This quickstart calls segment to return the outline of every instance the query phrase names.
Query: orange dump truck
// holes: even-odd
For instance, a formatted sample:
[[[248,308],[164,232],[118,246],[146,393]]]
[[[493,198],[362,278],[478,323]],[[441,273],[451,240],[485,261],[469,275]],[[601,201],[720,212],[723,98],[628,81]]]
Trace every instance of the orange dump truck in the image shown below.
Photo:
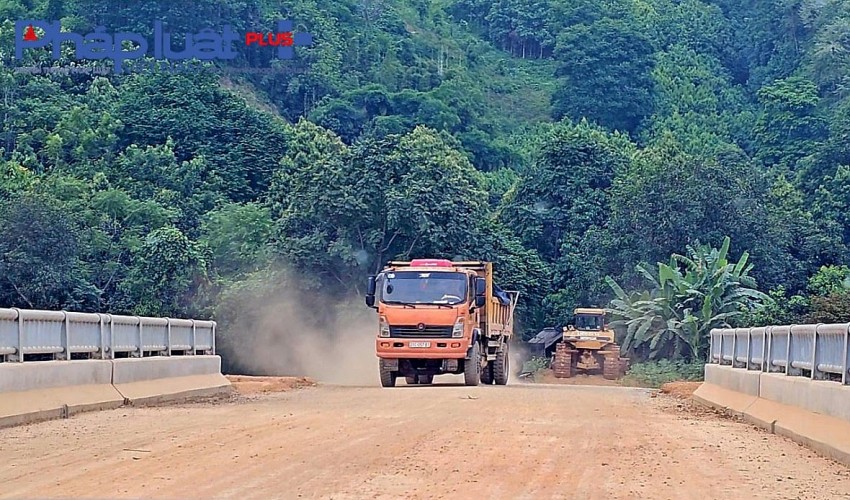
[[[409,384],[430,384],[436,374],[464,374],[465,385],[492,384],[506,385],[509,377],[509,341],[513,332],[513,316],[519,292],[503,291],[493,284],[492,262],[455,262],[439,259],[420,259],[407,262],[390,262],[378,275],[369,277],[365,304],[377,311],[379,320],[376,348],[382,387],[393,387],[400,375]]]

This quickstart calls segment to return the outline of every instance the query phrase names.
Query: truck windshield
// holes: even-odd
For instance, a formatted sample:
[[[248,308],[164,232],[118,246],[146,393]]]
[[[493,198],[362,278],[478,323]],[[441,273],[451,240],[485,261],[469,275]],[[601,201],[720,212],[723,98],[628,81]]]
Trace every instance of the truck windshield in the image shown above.
[[[378,277],[381,291],[381,300],[386,303],[423,304],[446,304],[453,305],[465,302],[467,295],[467,277],[464,273],[444,272],[390,272]]]
[[[589,330],[602,331],[602,317],[595,315],[576,315],[575,320],[575,326],[577,330]]]

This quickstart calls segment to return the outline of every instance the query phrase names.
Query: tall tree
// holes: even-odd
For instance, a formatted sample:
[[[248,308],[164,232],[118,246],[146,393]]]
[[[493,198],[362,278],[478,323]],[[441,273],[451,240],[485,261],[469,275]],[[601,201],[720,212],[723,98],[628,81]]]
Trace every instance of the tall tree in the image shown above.
[[[755,135],[759,148],[757,157],[768,166],[774,165],[792,169],[796,167],[797,161],[815,152],[817,147],[826,137],[826,124],[816,111],[819,100],[816,85],[809,80],[799,77],[792,77],[772,83],[758,90],[759,99],[763,106],[763,111],[756,124]]]
[[[626,21],[605,18],[586,25],[582,24],[569,27],[559,36],[554,54],[560,65],[555,75],[560,78],[560,85],[553,97],[553,115],[557,119],[567,116],[577,120],[585,117],[611,129],[634,133],[653,109],[652,55],[654,50],[649,40],[637,29]]]
[[[0,235],[0,298],[7,308],[13,306],[29,309],[60,309],[81,310],[91,306],[91,288],[88,283],[84,263],[80,260],[81,248],[85,243],[80,241],[78,224],[66,213],[62,204],[55,199],[27,195],[0,203],[0,222],[4,229]]]

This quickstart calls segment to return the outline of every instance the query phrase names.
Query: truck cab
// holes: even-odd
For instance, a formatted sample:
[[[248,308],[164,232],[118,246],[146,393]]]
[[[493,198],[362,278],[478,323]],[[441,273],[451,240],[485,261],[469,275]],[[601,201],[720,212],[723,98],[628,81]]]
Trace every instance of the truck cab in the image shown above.
[[[466,385],[476,385],[480,382],[492,383],[495,378],[506,381],[501,369],[494,366],[506,359],[506,354],[499,355],[500,350],[507,352],[507,340],[511,334],[515,297],[492,287],[492,264],[479,262],[455,262],[439,259],[420,259],[407,262],[391,262],[376,276],[369,277],[365,304],[378,312],[376,347],[382,386],[393,387],[397,377],[403,376],[409,385],[432,383],[434,375],[463,373]]]

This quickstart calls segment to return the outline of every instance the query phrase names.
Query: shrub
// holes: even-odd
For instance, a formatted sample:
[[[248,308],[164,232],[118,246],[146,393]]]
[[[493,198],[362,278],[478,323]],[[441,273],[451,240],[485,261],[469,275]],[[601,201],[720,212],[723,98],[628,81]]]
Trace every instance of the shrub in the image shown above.
[[[543,375],[546,370],[550,368],[550,363],[548,359],[543,357],[533,357],[533,358],[525,362],[521,373],[530,373],[532,380],[537,381]]]
[[[657,388],[666,383],[677,381],[702,381],[704,373],[704,363],[690,363],[679,361],[660,360],[635,364],[629,370],[623,380],[623,382],[630,383],[641,386]]]

